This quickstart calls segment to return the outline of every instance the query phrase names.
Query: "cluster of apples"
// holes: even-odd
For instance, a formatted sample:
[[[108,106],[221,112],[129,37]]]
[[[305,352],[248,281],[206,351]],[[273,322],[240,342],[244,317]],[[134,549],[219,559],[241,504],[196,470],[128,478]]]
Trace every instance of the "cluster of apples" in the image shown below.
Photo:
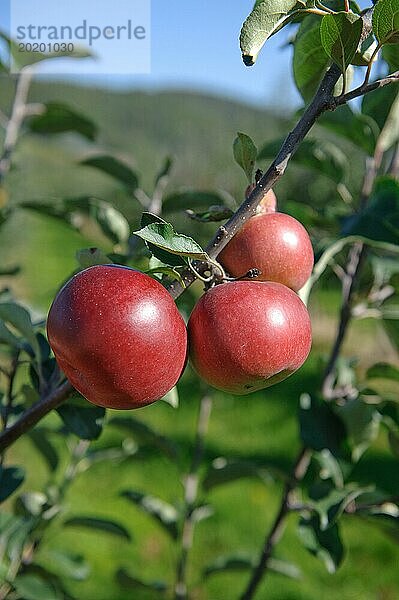
[[[187,328],[170,294],[158,281],[139,271],[118,265],[101,265],[88,268],[74,276],[58,293],[48,314],[47,329],[49,341],[60,367],[75,388],[93,404],[116,409],[130,409],[145,406],[161,398],[177,383],[186,365],[187,349],[193,366],[201,378],[214,387],[235,394],[246,394],[269,386],[286,378],[301,366],[309,353],[311,344],[311,327],[307,309],[296,293],[309,278],[313,265],[313,250],[308,234],[300,223],[289,215],[272,211],[264,212],[250,218],[219,255],[220,262],[232,277],[241,278],[253,267],[261,271],[256,281],[243,279],[221,283],[206,291],[193,309]]]

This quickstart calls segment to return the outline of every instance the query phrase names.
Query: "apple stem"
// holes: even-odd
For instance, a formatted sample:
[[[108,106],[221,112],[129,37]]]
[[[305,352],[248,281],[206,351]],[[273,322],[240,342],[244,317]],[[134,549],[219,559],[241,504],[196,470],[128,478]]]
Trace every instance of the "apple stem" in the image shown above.
[[[259,269],[255,268],[251,268],[248,272],[241,276],[237,277],[233,277],[225,276],[223,279],[224,282],[229,282],[240,281],[248,279],[254,279],[260,276],[262,273]]]
[[[186,578],[188,559],[193,543],[194,530],[195,526],[194,509],[197,496],[199,477],[198,473],[204,453],[205,439],[207,433],[212,406],[212,399],[208,394],[201,398],[196,429],[196,435],[191,466],[189,472],[184,480],[184,518],[182,526],[181,541],[181,551],[177,566],[177,575],[175,587],[175,600],[186,600],[188,596]]]

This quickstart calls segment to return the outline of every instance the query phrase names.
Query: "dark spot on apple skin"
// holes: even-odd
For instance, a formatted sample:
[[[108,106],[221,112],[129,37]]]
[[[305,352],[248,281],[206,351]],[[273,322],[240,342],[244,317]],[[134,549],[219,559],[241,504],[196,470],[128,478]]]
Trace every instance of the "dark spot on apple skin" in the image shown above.
[[[244,389],[250,389],[254,388],[254,385],[250,384],[245,384],[244,387]]]

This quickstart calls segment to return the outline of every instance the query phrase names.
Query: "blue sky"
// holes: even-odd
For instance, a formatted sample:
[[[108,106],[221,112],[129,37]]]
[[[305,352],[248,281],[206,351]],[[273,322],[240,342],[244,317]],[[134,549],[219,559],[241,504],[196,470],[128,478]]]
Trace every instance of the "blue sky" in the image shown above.
[[[291,48],[283,48],[290,30],[283,31],[267,42],[255,66],[246,68],[241,61],[238,39],[241,24],[253,6],[253,0],[218,0],[214,2],[207,0],[176,0],[169,2],[162,0],[151,0],[151,70],[149,74],[137,75],[102,75],[86,74],[91,70],[89,65],[74,61],[73,71],[82,70],[73,78],[88,85],[93,84],[115,87],[137,87],[150,89],[169,88],[195,89],[225,95],[261,105],[275,104],[282,108],[300,105],[300,99],[292,81],[291,66]],[[114,7],[112,14],[124,7],[131,7],[134,0],[115,0],[110,5],[109,0],[78,0],[82,16],[96,15],[100,23],[106,24],[110,16],[110,6]],[[21,2],[27,14],[35,2],[43,8],[48,2],[54,7],[54,0],[33,0],[28,3],[24,0],[0,0],[2,4],[0,8],[1,23],[7,23],[7,2]],[[66,4],[71,15],[76,0],[70,0]],[[111,53],[115,45],[109,45]]]

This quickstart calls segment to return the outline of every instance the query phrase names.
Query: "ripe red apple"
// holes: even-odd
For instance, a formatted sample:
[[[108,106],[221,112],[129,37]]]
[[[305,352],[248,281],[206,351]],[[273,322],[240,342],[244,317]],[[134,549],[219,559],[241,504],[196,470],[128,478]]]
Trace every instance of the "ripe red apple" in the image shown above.
[[[288,377],[302,365],[307,357],[311,346],[311,325],[307,309],[295,292],[279,283],[250,281],[239,281],[217,285],[204,294],[194,308],[188,323],[189,351],[192,364],[201,378],[214,387],[235,394],[247,394],[274,384]]]
[[[276,212],[254,215],[245,223],[240,231],[236,234],[219,255],[218,259],[224,268],[234,277],[240,277],[246,274],[251,268],[257,268],[262,272],[257,281],[272,281],[281,283],[297,291],[305,284],[312,271],[314,260],[313,249],[306,229],[295,219],[287,214]]]
[[[92,403],[109,408],[126,409],[137,408],[151,403],[165,395],[177,382],[185,365],[187,344],[186,326],[171,296],[161,284],[147,275],[127,267],[112,265],[92,266],[77,274],[60,290],[50,309],[47,324],[48,339],[60,367],[75,388]]]

